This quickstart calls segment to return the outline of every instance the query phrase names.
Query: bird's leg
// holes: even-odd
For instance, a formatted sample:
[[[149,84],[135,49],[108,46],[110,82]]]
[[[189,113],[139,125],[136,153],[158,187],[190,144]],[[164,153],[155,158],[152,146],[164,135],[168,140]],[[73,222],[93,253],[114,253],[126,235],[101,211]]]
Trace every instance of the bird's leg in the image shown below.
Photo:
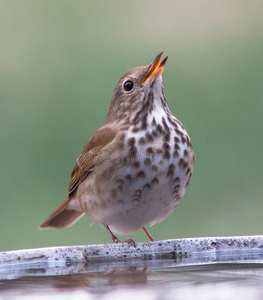
[[[105,226],[105,227],[107,231],[110,236],[112,243],[119,243],[120,242],[118,238],[113,234],[108,226]]]
[[[105,226],[105,227],[107,231],[110,236],[112,243],[127,243],[133,245],[135,248],[135,243],[132,239],[128,238],[127,237],[125,241],[123,241],[123,242],[118,239],[112,232],[108,226]]]
[[[143,230],[145,234],[146,234],[150,241],[154,241],[153,237],[151,235],[145,227],[142,227]]]

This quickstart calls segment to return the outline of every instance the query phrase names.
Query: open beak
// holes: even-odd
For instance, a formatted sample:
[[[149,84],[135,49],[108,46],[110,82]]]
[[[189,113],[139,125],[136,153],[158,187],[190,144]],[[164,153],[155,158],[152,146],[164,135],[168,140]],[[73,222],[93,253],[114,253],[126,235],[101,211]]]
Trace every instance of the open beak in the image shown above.
[[[163,53],[162,51],[161,53],[157,55],[157,56],[152,63],[148,71],[142,80],[140,86],[142,87],[145,81],[146,83],[147,79],[152,78],[152,79],[157,77],[157,76],[162,74],[165,66],[165,64],[168,58],[168,56],[163,59],[161,63],[160,64],[161,57]]]

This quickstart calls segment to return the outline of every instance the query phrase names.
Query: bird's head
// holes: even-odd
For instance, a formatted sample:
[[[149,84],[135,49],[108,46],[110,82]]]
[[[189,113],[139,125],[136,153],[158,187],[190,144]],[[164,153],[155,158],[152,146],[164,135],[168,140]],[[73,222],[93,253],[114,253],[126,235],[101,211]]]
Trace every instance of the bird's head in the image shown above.
[[[151,65],[139,67],[132,69],[122,76],[116,86],[111,100],[110,109],[108,115],[108,119],[110,122],[119,121],[124,121],[129,123],[139,111],[144,109],[143,108],[148,105],[146,104],[153,105],[154,98],[161,97],[163,93],[162,76],[163,71],[168,57],[165,57],[161,62],[161,57],[163,53],[162,51],[154,60]]]

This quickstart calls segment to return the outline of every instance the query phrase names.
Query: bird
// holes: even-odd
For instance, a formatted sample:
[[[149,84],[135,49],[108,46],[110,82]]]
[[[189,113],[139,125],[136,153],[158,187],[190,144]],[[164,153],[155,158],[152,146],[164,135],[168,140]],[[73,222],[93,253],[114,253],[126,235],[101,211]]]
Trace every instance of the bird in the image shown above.
[[[73,167],[68,188],[68,197],[38,228],[64,228],[72,225],[86,214],[95,222],[105,227],[113,243],[121,242],[115,234],[128,234],[142,229],[150,241],[154,240],[146,227],[148,223],[152,225],[163,220],[170,215],[180,202],[189,184],[193,172],[194,160],[194,152],[190,138],[184,126],[171,112],[167,104],[164,91],[162,74],[168,58],[168,55],[161,61],[163,51],[156,57],[150,65],[133,68],[120,78],[116,86],[111,100],[106,122],[89,139]],[[124,242],[135,244],[132,239],[127,238]]]

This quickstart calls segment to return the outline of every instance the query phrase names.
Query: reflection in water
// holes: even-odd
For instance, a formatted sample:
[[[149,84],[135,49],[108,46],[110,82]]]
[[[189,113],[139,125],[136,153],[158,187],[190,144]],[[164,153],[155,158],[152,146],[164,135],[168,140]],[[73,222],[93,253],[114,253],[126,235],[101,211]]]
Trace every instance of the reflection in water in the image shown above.
[[[129,267],[125,266],[121,267],[117,267],[109,272],[91,272],[88,268],[84,269],[83,266],[75,266],[80,271],[62,275],[57,275],[49,276],[47,270],[41,269],[27,270],[27,275],[23,277],[0,281],[0,300],[2,296],[22,299],[23,295],[34,296],[34,299],[41,295],[56,295],[57,299],[65,299],[65,295],[70,295],[73,297],[77,292],[79,299],[89,299],[95,299],[99,298],[108,299],[107,297],[113,293],[128,292],[126,300],[133,296],[133,300],[137,297],[137,292],[145,293],[149,292],[148,299],[154,299],[152,295],[159,295],[161,299],[170,299],[171,295],[182,295],[186,296],[187,291],[190,293],[188,299],[198,299],[194,291],[203,295],[207,292],[213,293],[213,286],[218,298],[218,289],[230,289],[237,297],[240,292],[239,300],[245,295],[243,289],[256,291],[263,295],[263,265],[259,263],[255,264],[215,264],[195,266],[177,267],[170,263],[159,266],[150,266],[147,270],[144,268]],[[57,268],[58,274],[62,271]],[[91,298],[85,298],[88,294]]]
[[[147,274],[144,269],[140,270],[135,268],[127,268],[126,270],[116,271],[109,273],[91,273],[83,274],[65,275],[53,277],[49,277],[52,285],[55,289],[76,288],[80,287],[89,289],[90,291],[103,293],[109,288],[113,286],[120,286],[118,285],[126,286],[130,286],[145,285],[147,282]]]

